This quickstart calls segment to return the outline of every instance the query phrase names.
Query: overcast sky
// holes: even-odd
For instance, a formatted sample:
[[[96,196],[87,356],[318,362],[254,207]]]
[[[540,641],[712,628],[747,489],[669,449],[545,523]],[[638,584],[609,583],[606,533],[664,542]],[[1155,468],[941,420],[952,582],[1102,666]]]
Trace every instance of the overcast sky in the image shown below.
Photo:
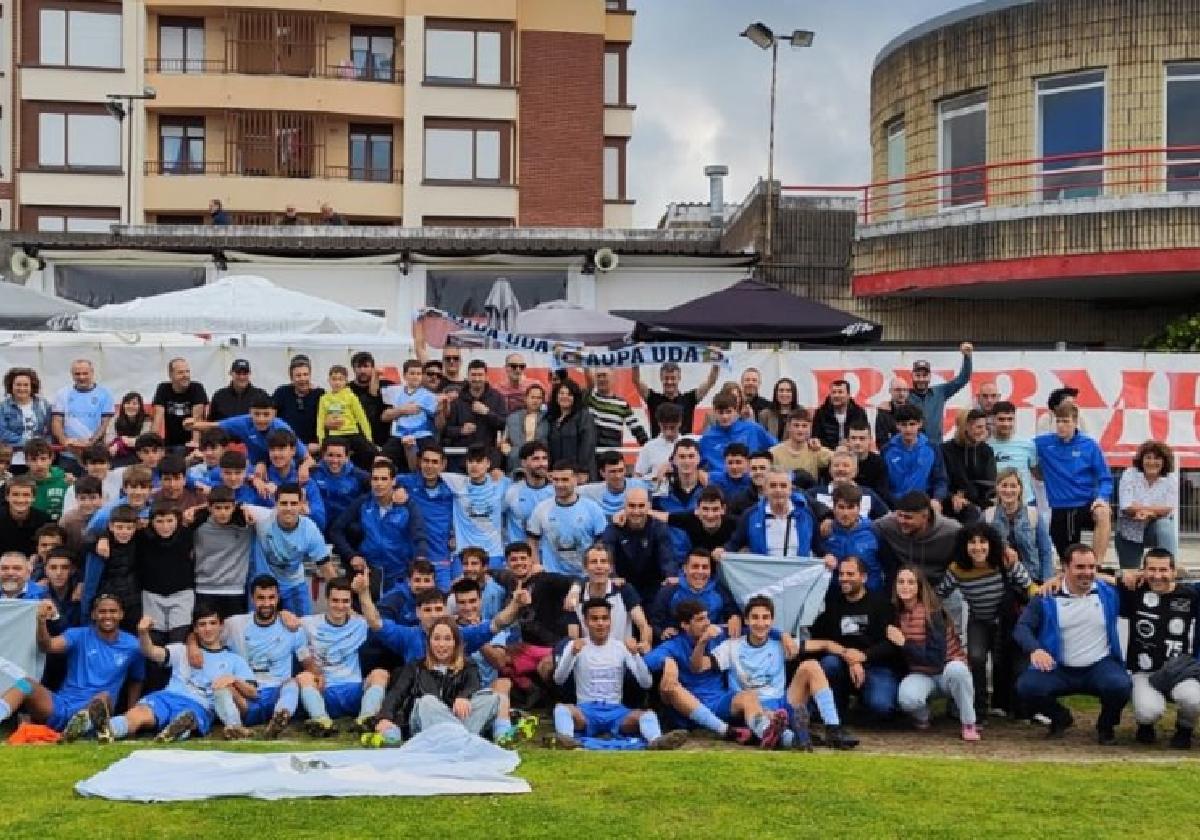
[[[630,101],[636,105],[634,134],[629,151],[629,190],[637,202],[635,223],[654,227],[669,201],[707,201],[704,165],[717,163],[729,165],[725,200],[741,201],[756,178],[766,176],[770,55],[738,35],[750,23],[761,20],[778,33],[810,28],[817,34],[811,49],[780,48],[777,109],[775,174],[783,184],[860,184],[869,181],[869,79],[875,55],[882,46],[908,27],[965,4],[968,0],[640,0],[630,0],[637,11],[628,82]]]

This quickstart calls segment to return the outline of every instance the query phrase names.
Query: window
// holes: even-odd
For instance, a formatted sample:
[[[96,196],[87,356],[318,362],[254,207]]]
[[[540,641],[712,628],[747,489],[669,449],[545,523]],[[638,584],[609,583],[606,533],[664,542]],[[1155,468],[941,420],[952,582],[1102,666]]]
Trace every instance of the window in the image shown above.
[[[351,30],[351,59],[356,79],[367,80],[393,81],[395,77],[395,35],[393,29],[384,27],[353,26]]]
[[[610,12],[625,11],[627,7],[627,0],[605,0],[605,9]]]
[[[167,174],[190,174],[203,173],[205,169],[205,125],[203,117],[176,117],[160,116],[159,121],[159,154],[161,163],[160,172]]]
[[[608,201],[626,201],[626,142],[622,139],[606,139],[603,151],[603,200]]]
[[[476,182],[507,184],[510,178],[511,127],[507,124],[483,122],[462,123],[454,121],[427,121],[425,132],[425,178],[431,181]]]
[[[907,195],[908,183],[897,183],[906,177],[906,137],[904,118],[893,119],[885,128],[886,136],[886,167],[885,180],[889,182],[887,189],[887,210],[891,218],[903,218]]]
[[[1200,63],[1168,65],[1166,91],[1166,130],[1167,162],[1166,189],[1172,191],[1200,189]]]
[[[940,203],[943,209],[971,206],[985,203],[987,198],[986,169],[987,121],[987,101],[985,92],[978,92],[939,103],[939,169],[948,173],[942,177]]]
[[[1039,129],[1038,158],[1054,158],[1042,162],[1041,194],[1044,201],[1097,196],[1102,192],[1105,139],[1105,82],[1103,70],[1037,80],[1037,114]]]
[[[26,152],[27,156],[36,155],[35,159],[26,161],[30,166],[49,169],[108,170],[119,171],[121,166],[121,141],[120,122],[104,111],[102,106],[89,107],[62,103],[27,103],[27,119],[36,126],[36,140]]]
[[[201,73],[205,67],[205,35],[204,20],[200,18],[161,18],[159,25],[158,70],[165,73]]]
[[[26,206],[21,209],[22,223],[20,227],[24,230],[35,230],[41,232],[63,232],[108,233],[112,225],[119,222],[120,214],[119,208]]]
[[[511,84],[511,26],[498,24],[477,24],[470,22],[446,21],[427,21],[425,36],[425,78],[427,82],[484,85]]]
[[[121,14],[60,8],[42,8],[38,17],[38,63],[43,66],[59,66],[85,68],[118,68],[122,67],[121,50]]]
[[[626,50],[610,48],[605,52],[604,61],[604,103],[608,105],[621,105],[626,104]]]
[[[391,182],[393,178],[393,135],[391,126],[367,125],[351,125],[349,131],[349,180],[361,181]]]

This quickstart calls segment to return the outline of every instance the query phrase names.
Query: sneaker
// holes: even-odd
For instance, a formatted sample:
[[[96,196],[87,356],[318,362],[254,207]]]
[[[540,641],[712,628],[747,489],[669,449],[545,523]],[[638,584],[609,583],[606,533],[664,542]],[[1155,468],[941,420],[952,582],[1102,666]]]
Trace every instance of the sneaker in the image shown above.
[[[351,733],[369,733],[375,731],[373,719],[369,717],[357,717],[354,721],[350,728]]]
[[[1157,739],[1157,734],[1154,725],[1150,724],[1138,724],[1135,734],[1135,741],[1140,744],[1147,745],[1153,745]]]
[[[962,726],[961,735],[962,739],[967,742],[977,742],[981,740],[981,736],[976,725],[972,724],[965,724]]]
[[[930,730],[931,726],[931,721],[927,718],[914,718],[913,721],[914,728],[920,731]]]
[[[833,726],[827,725],[825,729],[824,741],[827,746],[833,749],[845,750],[852,749],[859,745],[860,741],[848,728],[838,725]]]
[[[552,749],[559,749],[570,750],[579,749],[583,746],[575,737],[557,733],[551,735],[547,735],[543,742],[546,747]]]
[[[87,710],[83,709],[73,715],[69,720],[63,731],[62,743],[72,743],[85,736],[91,727],[91,721]]]
[[[1064,710],[1063,715],[1056,719],[1050,720],[1046,738],[1051,739],[1060,739],[1064,737],[1066,730],[1074,725],[1074,721],[1073,717],[1069,711]]]
[[[729,741],[744,746],[750,745],[753,741],[755,737],[752,731],[746,727],[738,727],[730,726],[723,735],[724,740]]]
[[[1036,713],[1029,719],[1034,723],[1049,727],[1052,723],[1051,719],[1045,715],[1040,713]]]
[[[379,748],[383,746],[383,737],[382,733],[374,732],[365,732],[360,734],[359,741],[361,746],[368,748]]]
[[[1004,718],[1008,717],[1008,711],[1002,708],[998,707],[994,707],[989,710],[988,714],[992,717],[1000,718]]]
[[[522,714],[512,728],[522,740],[531,740],[536,736],[540,721],[537,716],[526,714]]]
[[[686,731],[677,729],[665,733],[652,741],[648,745],[648,749],[661,751],[664,750],[674,750],[683,746],[686,742],[688,737]]]
[[[239,725],[237,726],[228,726],[224,727],[223,734],[224,739],[229,741],[238,740],[247,740],[253,737],[253,732],[244,726]]]
[[[510,749],[516,746],[518,739],[518,735],[515,727],[511,726],[494,737],[494,742],[496,745],[506,749]]]
[[[767,750],[774,749],[778,744],[782,732],[786,731],[788,724],[788,715],[786,710],[778,709],[770,714],[767,726],[760,738],[760,747]]]
[[[1176,749],[1190,749],[1192,745],[1193,729],[1178,725],[1169,743],[1170,747]]]
[[[1097,743],[1102,746],[1113,746],[1117,744],[1117,738],[1113,727],[1097,727]]]
[[[162,730],[155,736],[155,741],[159,743],[168,743],[180,740],[198,726],[195,715],[190,711],[185,711],[177,716]]]
[[[309,719],[305,724],[305,730],[311,737],[332,737],[337,735],[338,731],[337,727],[332,720],[327,718],[321,718]]]
[[[291,717],[290,713],[285,709],[280,709],[275,711],[263,732],[263,738],[269,740],[273,740],[279,737],[287,727],[290,721]]]

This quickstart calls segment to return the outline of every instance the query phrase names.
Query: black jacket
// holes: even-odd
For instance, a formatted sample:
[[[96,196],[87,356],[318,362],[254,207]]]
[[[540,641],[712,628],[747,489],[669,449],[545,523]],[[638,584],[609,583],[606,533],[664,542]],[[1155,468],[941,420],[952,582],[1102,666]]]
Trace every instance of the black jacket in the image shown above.
[[[564,459],[587,469],[593,480],[596,476],[595,460],[596,432],[593,418],[588,408],[584,407],[575,412],[560,423],[556,419],[550,422],[547,441],[550,452],[549,461],[551,465]]]
[[[949,493],[963,492],[970,502],[981,508],[989,506],[994,498],[997,468],[994,452],[986,442],[972,446],[964,447],[953,439],[942,444],[943,461],[947,472]]]
[[[842,431],[837,420],[834,408],[828,397],[814,413],[812,434],[821,440],[822,444],[831,450],[836,449],[842,439]],[[848,403],[846,409],[846,426],[857,420],[867,421],[867,416],[865,410],[851,399]]]
[[[476,414],[473,409],[473,405],[477,400],[466,387],[461,390],[457,398],[450,403],[446,424],[443,435],[443,444],[452,447],[467,447],[478,444],[485,445],[491,450],[496,448],[497,433],[504,429],[506,418],[506,404],[499,392],[486,385],[485,389],[478,399],[488,408],[487,414]],[[463,426],[467,423],[474,423],[475,430],[469,434],[463,432]]]
[[[894,418],[892,406],[889,402],[877,408],[874,425],[874,433],[876,448],[881,452],[892,437],[898,433],[898,427]]]
[[[401,727],[406,727],[414,704],[421,696],[434,695],[449,707],[457,699],[469,699],[482,688],[481,679],[476,665],[468,660],[459,672],[429,670],[423,660],[406,664],[393,672],[390,686],[385,696],[378,718],[391,721]]]
[[[7,504],[0,504],[0,554],[11,551],[18,551],[30,558],[35,554],[36,542],[34,535],[39,528],[55,521],[46,512],[32,507],[25,519],[19,523],[12,517]]]

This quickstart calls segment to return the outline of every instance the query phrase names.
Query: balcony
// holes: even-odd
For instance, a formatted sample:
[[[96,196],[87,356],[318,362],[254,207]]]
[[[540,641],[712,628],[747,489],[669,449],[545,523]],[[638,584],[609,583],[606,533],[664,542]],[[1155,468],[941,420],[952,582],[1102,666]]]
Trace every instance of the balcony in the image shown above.
[[[287,0],[287,9],[303,12],[358,16],[363,14],[364,6],[361,0]],[[197,9],[211,9],[225,12],[230,6],[229,0],[145,0],[148,9],[169,14],[189,13]],[[406,0],[370,0],[370,16],[404,19]],[[245,10],[273,11],[280,7],[279,0],[237,0],[237,8]]]
[[[281,212],[289,204],[296,206],[300,213],[315,214],[323,202],[328,202],[339,212],[348,215],[399,218],[403,212],[402,171],[315,163],[269,161],[261,165],[215,161],[198,162],[149,160],[144,163],[146,211],[151,213],[198,211],[206,207],[210,198],[219,197],[232,212]]]
[[[156,110],[179,111],[218,108],[268,109],[318,113],[333,113],[370,118],[402,119],[404,107],[403,72],[379,67],[357,67],[348,61],[342,64],[319,66],[297,73],[241,72],[225,60],[194,60],[150,59],[145,62],[146,82],[157,89],[157,97],[153,106]]]
[[[861,186],[784,186],[784,195],[849,196],[854,199],[858,217],[853,262],[855,296],[1037,297],[1120,298],[1178,297],[1194,293],[1196,276],[1200,276],[1200,145],[1106,151],[1038,158],[922,173]]]

